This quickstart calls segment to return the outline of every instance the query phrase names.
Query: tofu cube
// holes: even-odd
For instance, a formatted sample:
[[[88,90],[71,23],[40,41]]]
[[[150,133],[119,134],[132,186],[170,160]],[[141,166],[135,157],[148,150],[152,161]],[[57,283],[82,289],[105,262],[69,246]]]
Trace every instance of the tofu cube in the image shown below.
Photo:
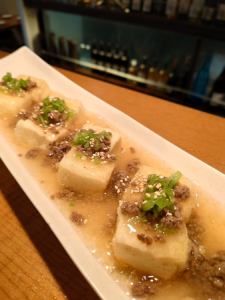
[[[67,133],[65,128],[58,129],[58,133],[49,132],[51,131],[47,130],[44,130],[44,129],[33,122],[31,120],[27,119],[28,120],[19,120],[16,125],[15,130],[15,134],[19,142],[25,144],[29,145],[33,147],[36,147],[44,149],[46,148],[48,144],[56,140],[60,137]]]
[[[35,78],[30,78],[33,81],[38,85],[29,91],[25,91],[20,94],[21,95],[13,95],[6,93],[0,89],[0,116],[7,117],[11,117],[16,116],[21,109],[26,109],[32,102],[36,102],[48,96],[49,92],[49,88],[47,84],[42,80]],[[28,77],[22,76],[24,77],[17,77],[27,79]]]
[[[30,90],[25,92],[23,97],[28,101],[29,101],[29,104],[33,102],[38,102],[50,95],[50,90],[48,84],[43,80],[38,78],[25,75],[21,75],[17,77],[19,78],[18,79],[30,80],[36,84],[36,86]]]
[[[108,184],[112,173],[115,167],[115,162],[98,163],[98,164],[92,161],[88,158],[84,156],[80,157],[77,153],[75,147],[66,154],[60,162],[58,168],[58,179],[60,183],[65,186],[70,187],[75,190],[84,191],[103,191]],[[111,140],[112,142],[111,147],[111,151],[115,151],[118,146],[120,141],[120,137],[118,133],[114,132],[110,129],[106,128],[97,127],[91,124],[86,125],[82,128],[87,129],[92,129],[98,132],[104,130],[112,132],[112,136]]]
[[[111,162],[104,164],[97,164],[85,157],[81,157],[77,156],[77,152],[73,149],[66,154],[60,162],[58,168],[58,179],[61,184],[67,187],[69,187],[75,190],[82,191],[103,191],[106,187],[110,179],[112,173],[115,167],[115,162]]]
[[[130,217],[121,213],[120,207],[123,201],[141,201],[144,193],[131,193],[131,187],[128,187],[124,194],[117,211],[118,218],[117,219],[117,225],[115,234],[113,238],[113,249],[115,257],[120,261],[129,265],[140,271],[160,277],[165,279],[169,279],[177,273],[185,269],[190,251],[190,242],[188,237],[186,225],[184,224],[173,233],[167,235],[165,241],[162,243],[153,239],[151,244],[148,245],[144,243],[137,238],[137,234],[141,234],[146,233],[143,228],[143,224],[139,224],[136,226],[132,223]],[[160,173],[144,165],[135,176],[133,182],[154,173],[156,174]]]
[[[27,105],[27,101],[26,98],[21,97],[17,96],[13,96],[8,94],[2,93],[0,91],[0,116],[3,117],[11,117],[16,116],[19,111]]]
[[[59,138],[66,134],[68,126],[70,126],[76,119],[80,109],[80,105],[79,102],[70,100],[65,100],[68,107],[75,112],[74,118],[71,119],[66,122],[65,127],[60,127],[58,128],[56,133],[52,131],[47,128],[45,129],[40,126],[39,126],[32,121],[28,119],[26,120],[19,120],[16,125],[15,130],[15,134],[21,143],[29,145],[33,147],[38,147],[43,149],[47,147],[48,144],[55,141]]]

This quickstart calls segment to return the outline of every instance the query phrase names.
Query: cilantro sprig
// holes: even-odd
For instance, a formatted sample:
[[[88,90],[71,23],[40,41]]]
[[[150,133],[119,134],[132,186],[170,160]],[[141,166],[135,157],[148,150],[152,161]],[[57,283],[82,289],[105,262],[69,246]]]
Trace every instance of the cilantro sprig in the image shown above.
[[[147,186],[145,191],[144,198],[142,205],[142,211],[146,213],[151,212],[152,213],[154,217],[158,217],[161,213],[163,210],[167,209],[172,211],[174,208],[174,200],[173,202],[174,194],[173,189],[178,182],[182,175],[179,171],[177,171],[169,177],[165,177],[154,174],[149,175],[147,182]]]
[[[93,130],[89,129],[87,130],[83,129],[77,133],[73,141],[73,145],[76,146],[81,146],[85,149],[91,148],[96,152],[100,150],[102,146],[102,142],[106,139],[110,139],[112,135],[111,132],[104,131],[104,130],[98,133],[94,132]]]
[[[29,80],[19,79],[14,78],[11,73],[7,72],[2,78],[2,82],[5,87],[9,90],[16,93],[27,90],[29,84]]]

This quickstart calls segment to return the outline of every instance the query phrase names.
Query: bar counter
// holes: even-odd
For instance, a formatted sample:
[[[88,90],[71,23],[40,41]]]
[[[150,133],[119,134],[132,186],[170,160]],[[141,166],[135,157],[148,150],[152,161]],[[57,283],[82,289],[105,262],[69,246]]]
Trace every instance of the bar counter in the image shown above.
[[[80,300],[95,300],[99,298],[72,262],[45,222],[33,206],[1,161],[0,164],[0,250],[0,300],[23,300],[27,299],[38,300]],[[81,86],[110,104],[114,106],[186,151],[219,170],[225,173],[225,119],[143,94],[58,68],[60,72]],[[5,52],[0,52],[0,57],[6,56]]]

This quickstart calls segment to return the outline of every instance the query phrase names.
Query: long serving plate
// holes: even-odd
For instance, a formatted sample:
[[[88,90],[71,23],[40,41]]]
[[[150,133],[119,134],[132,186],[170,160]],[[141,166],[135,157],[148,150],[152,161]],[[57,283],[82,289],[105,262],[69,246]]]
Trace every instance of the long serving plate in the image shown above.
[[[209,195],[218,201],[222,202],[225,198],[225,175],[189,154],[153,132],[123,113],[88,92],[65,77],[45,62],[26,47],[22,47],[8,56],[0,60],[0,78],[7,72],[11,72],[15,75],[26,74],[44,79],[52,89],[69,98],[78,99],[88,111],[103,117],[110,124],[115,128],[115,124],[121,133],[130,138],[136,143],[148,152],[159,158],[169,167],[180,170],[183,174],[196,184]],[[101,298],[107,300],[127,300],[131,299],[114,281],[107,272],[104,267],[93,255],[81,239],[75,232],[70,221],[66,219],[53,202],[41,188],[37,181],[30,173],[11,146],[4,135],[0,135],[0,157],[22,188],[33,204],[48,224],[70,257]]]

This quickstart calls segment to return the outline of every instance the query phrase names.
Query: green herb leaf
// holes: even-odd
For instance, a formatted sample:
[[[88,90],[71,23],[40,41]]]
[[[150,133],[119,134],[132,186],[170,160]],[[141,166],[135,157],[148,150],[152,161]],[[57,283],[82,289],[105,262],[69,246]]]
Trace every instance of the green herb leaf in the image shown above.
[[[110,139],[112,135],[110,132],[104,131],[99,132],[101,133],[96,133],[92,130],[91,129],[85,130],[87,129],[82,129],[76,134],[74,139],[73,141],[73,145],[76,146],[81,146],[86,149],[90,147],[92,147],[96,153],[98,151],[102,148],[101,147],[102,141],[105,139]]]
[[[20,92],[26,90],[28,87],[28,81],[30,80],[19,79],[13,78],[11,73],[7,72],[2,78],[2,81],[4,86],[11,91],[16,92]]]
[[[178,171],[174,173],[168,178],[168,186],[172,188],[174,188],[176,184],[177,184],[182,176],[182,173],[179,171]]]
[[[145,190],[144,198],[143,202],[142,207],[143,212],[150,212],[152,213],[154,217],[158,217],[164,209],[173,210],[174,206],[174,205],[173,201],[174,195],[173,189],[178,182],[182,175],[178,170],[177,172],[173,174],[169,177],[165,177],[154,174],[149,175],[147,182],[147,186]]]
[[[65,118],[63,119],[68,120],[70,117],[71,119],[74,115],[74,111],[70,110],[67,106],[64,100],[57,97],[51,98],[52,97],[48,97],[43,100],[42,105],[40,109],[40,113],[41,113],[38,117],[38,121],[44,126],[49,126],[51,123],[51,119],[49,115],[51,112],[56,111],[64,115]]]

